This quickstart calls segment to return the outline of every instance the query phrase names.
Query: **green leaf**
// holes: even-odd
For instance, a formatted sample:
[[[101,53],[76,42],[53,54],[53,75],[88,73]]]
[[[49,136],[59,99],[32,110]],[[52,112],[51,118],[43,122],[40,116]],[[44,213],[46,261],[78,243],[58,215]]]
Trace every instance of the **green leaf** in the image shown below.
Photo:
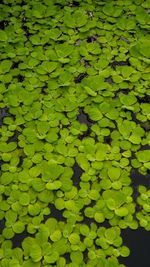
[[[115,209],[115,214],[120,217],[128,215],[129,212],[127,208],[125,207],[120,207],[119,209]]]
[[[105,14],[108,16],[115,17],[119,17],[120,16],[122,12],[122,8],[117,6],[114,6],[113,3],[106,3],[103,8],[104,15]]]
[[[50,29],[48,33],[51,40],[52,39],[56,41],[61,34],[61,31],[59,29],[55,28],[54,29]]]
[[[5,42],[7,41],[8,37],[6,32],[2,30],[0,30],[0,41]]]
[[[42,252],[41,247],[37,244],[35,244],[31,246],[30,251],[30,255],[34,263],[35,262],[39,262],[42,258]]]
[[[25,229],[25,226],[23,222],[19,221],[18,221],[14,223],[12,227],[13,231],[18,234],[22,233]]]
[[[45,161],[43,161],[42,164],[42,180],[46,182],[47,180],[47,182],[57,179],[64,171],[64,167],[61,166],[55,163],[49,163],[49,164]]]
[[[108,175],[112,181],[115,180],[119,179],[121,172],[120,168],[112,167],[111,166],[108,170]]]
[[[91,120],[96,121],[100,120],[103,116],[102,115],[102,114],[99,109],[95,107],[96,108],[92,107],[94,108],[90,108],[88,113]]]
[[[35,205],[29,204],[28,209],[28,211],[31,216],[35,216],[39,214],[41,210],[41,208],[39,204],[37,203],[33,204]]]
[[[29,204],[30,200],[30,195],[29,197],[28,193],[21,193],[20,197],[19,198],[19,203],[23,206],[27,206]]]
[[[120,100],[123,105],[125,105],[129,106],[135,104],[137,102],[137,98],[133,95],[128,95],[130,94],[126,95],[122,93],[120,93],[119,96]]]
[[[44,261],[45,259],[46,263],[51,263],[52,264],[56,262],[59,258],[59,255],[57,251],[53,251],[51,255],[48,255],[44,256]]]
[[[142,150],[144,151],[140,151],[136,152],[137,159],[141,162],[145,163],[150,161],[150,150]]]
[[[40,135],[45,135],[48,131],[50,127],[49,123],[45,121],[37,121],[37,129]]]
[[[107,190],[105,191],[104,191],[102,195],[105,201],[110,200],[108,199],[113,199],[115,204],[115,207],[118,208],[123,204],[125,203],[126,199],[126,197],[124,193],[120,191],[112,190]]]
[[[25,267],[41,267],[41,263],[39,262],[35,262],[37,263],[33,262],[30,258],[29,260],[26,260],[24,261],[22,266]]]
[[[88,226],[83,224],[83,225],[80,226],[80,233],[85,236],[88,236],[89,232],[90,231]]]
[[[100,144],[97,149],[96,154],[96,160],[99,161],[103,161],[107,159],[107,148],[105,144]]]
[[[4,73],[2,74],[9,72],[12,65],[13,64],[12,61],[8,60],[3,60],[0,64],[0,73]]]
[[[41,179],[42,178],[34,178],[31,183],[33,188],[36,192],[40,192],[44,190],[45,189],[45,185]]]
[[[80,238],[78,234],[77,233],[73,233],[68,237],[70,238],[68,238],[70,243],[73,245],[79,244],[80,240]]]
[[[84,212],[85,216],[89,218],[93,218],[94,216],[94,209],[90,207],[86,207],[88,208],[85,208]]]
[[[46,188],[49,190],[58,190],[61,186],[62,185],[61,181],[55,181],[52,183],[48,183],[46,184]]]
[[[107,241],[109,244],[113,244],[113,243],[117,237],[117,230],[114,228],[109,228],[105,230],[105,236],[107,240]]]
[[[64,44],[56,44],[55,47],[56,52],[58,57],[62,57],[61,58],[69,56],[73,51],[74,47],[73,45],[70,45],[65,42]]]
[[[95,92],[91,89],[89,88],[91,87],[86,86],[84,88],[87,94],[91,95],[92,96],[96,96],[98,94]]]
[[[130,251],[128,247],[124,246],[122,246],[120,251],[120,255],[123,257],[128,257],[130,255]]]
[[[37,68],[37,72],[41,74],[44,74],[53,72],[57,67],[58,63],[56,62],[51,62],[53,61],[49,62],[45,61],[38,67]]]
[[[86,78],[86,77],[82,79],[81,83],[81,87],[82,85],[84,89],[85,86],[90,87],[91,90],[96,91],[100,91],[106,88],[107,87],[105,82],[104,84],[104,78],[99,75],[92,75],[94,76],[90,76]]]
[[[129,78],[129,75],[130,77],[133,72],[134,72],[134,68],[130,66],[125,66],[121,68],[121,74],[122,74],[124,78]]]
[[[14,176],[14,174],[8,172],[4,172],[4,174],[3,172],[0,178],[1,183],[2,185],[6,185],[10,184],[13,180]]]
[[[101,212],[96,212],[94,216],[95,221],[99,223],[103,223],[105,221],[105,217],[103,213]]]
[[[56,230],[50,235],[50,239],[54,242],[55,242],[61,239],[62,235],[60,230]]]
[[[79,266],[81,263],[82,265],[83,259],[83,255],[81,251],[73,251],[72,253],[71,251],[70,257],[73,263],[75,263]]]

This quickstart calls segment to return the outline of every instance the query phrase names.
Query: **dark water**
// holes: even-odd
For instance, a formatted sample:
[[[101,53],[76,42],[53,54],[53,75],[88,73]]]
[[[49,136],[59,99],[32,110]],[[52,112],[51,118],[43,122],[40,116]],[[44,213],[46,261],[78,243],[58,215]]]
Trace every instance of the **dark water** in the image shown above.
[[[130,253],[129,257],[125,258],[119,257],[119,262],[126,265],[128,267],[150,267],[150,232],[147,231],[142,228],[138,228],[137,230],[128,229],[124,230],[121,231],[124,245],[125,245],[130,249]]]

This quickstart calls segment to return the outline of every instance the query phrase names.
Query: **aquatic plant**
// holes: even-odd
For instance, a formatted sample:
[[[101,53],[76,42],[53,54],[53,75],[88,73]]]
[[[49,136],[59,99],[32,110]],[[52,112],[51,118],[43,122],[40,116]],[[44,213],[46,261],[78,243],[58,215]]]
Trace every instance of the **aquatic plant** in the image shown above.
[[[134,198],[135,188],[130,174],[133,168],[144,175],[149,175],[150,169],[150,136],[149,132],[150,104],[149,74],[150,70],[150,42],[149,31],[150,25],[149,12],[150,0],[108,1],[78,0],[74,1],[64,0],[45,0],[39,1],[3,0],[0,6],[0,148],[1,155],[0,188],[0,223],[1,227],[0,238],[0,266],[19,267],[62,266],[77,267],[92,266],[109,267],[126,266],[120,263],[121,257],[129,257],[130,251],[121,236],[121,230],[129,227],[135,230],[140,226],[150,231],[150,196],[149,189],[140,184],[137,199]],[[14,239],[18,239],[16,246]]]

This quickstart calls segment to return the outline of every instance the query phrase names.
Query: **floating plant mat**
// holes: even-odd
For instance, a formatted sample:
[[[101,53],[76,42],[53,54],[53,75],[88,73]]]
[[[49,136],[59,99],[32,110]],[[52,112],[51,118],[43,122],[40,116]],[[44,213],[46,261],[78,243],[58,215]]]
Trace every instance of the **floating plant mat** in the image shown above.
[[[124,267],[129,265],[127,261],[135,252],[135,248],[142,239],[137,239],[139,231],[149,237],[150,225],[150,132],[150,38],[149,34],[150,24],[150,0],[109,1],[79,0],[74,1],[62,0],[2,0],[0,6],[0,167],[0,267],[48,267],[52,266],[65,267],[93,267]],[[131,264],[137,267],[146,266],[144,253],[141,261]],[[133,245],[129,242],[128,236],[132,236],[137,242]]]

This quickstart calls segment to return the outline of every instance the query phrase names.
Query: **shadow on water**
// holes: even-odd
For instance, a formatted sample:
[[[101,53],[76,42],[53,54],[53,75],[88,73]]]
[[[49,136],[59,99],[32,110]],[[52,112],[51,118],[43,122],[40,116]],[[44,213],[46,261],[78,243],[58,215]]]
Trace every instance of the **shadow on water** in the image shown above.
[[[119,257],[119,262],[126,265],[128,267],[149,267],[150,265],[150,255],[149,251],[150,237],[150,232],[147,231],[142,228],[138,228],[137,230],[133,230],[128,228],[126,230],[122,230],[121,233],[121,235],[123,239],[123,244],[127,246],[130,250],[130,254],[128,258]]]

